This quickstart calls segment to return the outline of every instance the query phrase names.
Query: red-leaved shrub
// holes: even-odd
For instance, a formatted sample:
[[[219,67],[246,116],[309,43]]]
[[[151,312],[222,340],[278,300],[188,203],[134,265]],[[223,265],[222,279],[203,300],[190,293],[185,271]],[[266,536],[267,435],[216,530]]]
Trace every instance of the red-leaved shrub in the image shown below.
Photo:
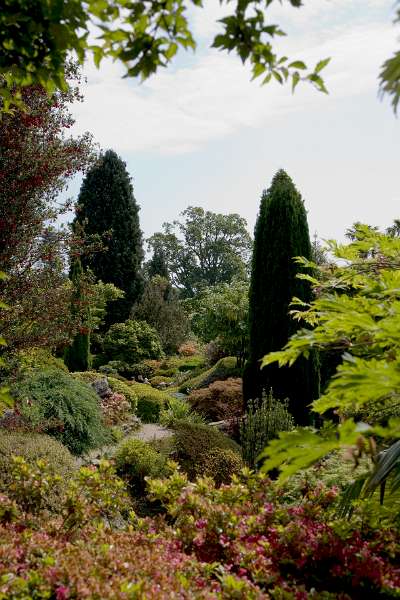
[[[193,409],[202,414],[211,421],[216,421],[234,418],[240,416],[243,410],[242,379],[238,378],[229,378],[223,381],[217,381],[213,383],[207,388],[200,389],[192,391],[188,399]]]

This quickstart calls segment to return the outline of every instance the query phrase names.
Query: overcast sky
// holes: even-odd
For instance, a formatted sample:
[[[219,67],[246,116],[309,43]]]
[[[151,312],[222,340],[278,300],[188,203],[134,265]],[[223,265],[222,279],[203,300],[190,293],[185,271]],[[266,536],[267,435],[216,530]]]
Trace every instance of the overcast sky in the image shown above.
[[[276,5],[272,16],[289,34],[279,42],[288,56],[311,63],[331,55],[333,61],[324,72],[330,96],[319,93],[309,86],[299,86],[294,96],[276,83],[261,87],[257,81],[250,83],[250,73],[236,57],[209,49],[210,41],[218,28],[216,21],[227,9],[221,11],[218,0],[206,0],[204,9],[194,9],[190,19],[199,47],[195,54],[182,52],[171,67],[160,72],[143,84],[121,78],[122,68],[105,62],[98,71],[89,64],[85,70],[88,81],[83,87],[85,102],[73,109],[76,120],[75,132],[90,131],[103,149],[113,148],[126,162],[133,181],[136,199],[141,207],[141,225],[146,237],[160,229],[163,222],[174,220],[189,204],[220,212],[236,212],[246,218],[252,233],[262,190],[268,187],[276,170],[283,167],[293,179],[305,201],[311,234],[317,231],[319,238],[342,238],[345,229],[357,220],[384,227],[400,216],[400,120],[394,116],[389,101],[379,101],[377,78],[380,64],[399,46],[400,27],[393,26],[393,0],[306,0],[302,9]],[[79,188],[78,180],[69,191],[76,195]]]

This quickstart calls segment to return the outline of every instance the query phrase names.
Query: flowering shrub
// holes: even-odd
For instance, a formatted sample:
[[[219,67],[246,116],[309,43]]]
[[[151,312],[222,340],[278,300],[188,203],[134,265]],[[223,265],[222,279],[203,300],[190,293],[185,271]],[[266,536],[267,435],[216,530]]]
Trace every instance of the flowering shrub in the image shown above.
[[[283,505],[272,482],[261,475],[247,474],[234,478],[232,484],[217,488],[211,479],[205,478],[189,483],[186,476],[176,471],[166,480],[154,480],[149,482],[151,497],[162,502],[173,522],[175,535],[187,553],[202,561],[221,564],[228,571],[252,582],[261,592],[268,592],[272,598],[337,598],[346,599],[395,597],[398,593],[400,582],[400,540],[398,532],[393,529],[373,529],[365,525],[362,531],[347,522],[333,521],[329,508],[335,499],[337,491],[319,487],[309,493],[301,504],[290,506]]]
[[[131,407],[124,395],[114,392],[101,400],[101,409],[104,423],[109,426],[118,424],[126,420],[129,414]]]

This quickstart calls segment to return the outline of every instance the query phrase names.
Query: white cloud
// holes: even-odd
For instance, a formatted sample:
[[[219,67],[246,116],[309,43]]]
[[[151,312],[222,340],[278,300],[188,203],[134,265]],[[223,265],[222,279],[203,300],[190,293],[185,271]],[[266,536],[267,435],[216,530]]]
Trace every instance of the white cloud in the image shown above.
[[[328,99],[310,87],[299,89],[293,98],[289,89],[273,85],[261,87],[257,82],[250,82],[250,73],[236,57],[213,51],[198,55],[191,66],[161,72],[142,85],[121,79],[122,69],[109,63],[102,65],[101,70],[87,69],[88,84],[85,90],[85,102],[75,109],[78,130],[90,130],[102,147],[115,147],[124,152],[147,151],[165,154],[190,152],[210,141],[223,138],[243,128],[263,125],[276,115],[294,111],[309,111],[323,102],[330,103],[341,97],[354,95],[370,90],[375,93],[379,66],[395,47],[395,30],[390,23],[362,23],[356,26],[336,23],[329,30],[323,22],[321,27],[304,27],[301,33],[288,37],[286,46],[293,56],[305,58],[312,63],[322,57],[331,56],[335,59],[325,72],[331,95]],[[328,5],[331,12],[348,4],[348,0],[316,0],[307,10],[295,12],[305,19],[311,15],[315,20]],[[206,24],[213,21],[218,12],[206,5],[206,21],[196,21],[197,34],[207,32]],[[354,0],[353,5],[359,5],[362,0]],[[372,6],[377,0],[369,0],[368,5]]]

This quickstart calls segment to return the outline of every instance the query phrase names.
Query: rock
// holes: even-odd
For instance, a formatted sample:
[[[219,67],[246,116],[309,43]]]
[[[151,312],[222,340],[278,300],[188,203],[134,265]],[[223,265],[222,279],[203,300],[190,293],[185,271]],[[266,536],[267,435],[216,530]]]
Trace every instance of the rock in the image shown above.
[[[105,378],[100,378],[94,381],[93,380],[92,386],[100,398],[104,398],[112,394],[112,391],[108,383],[107,378],[103,377]]]

